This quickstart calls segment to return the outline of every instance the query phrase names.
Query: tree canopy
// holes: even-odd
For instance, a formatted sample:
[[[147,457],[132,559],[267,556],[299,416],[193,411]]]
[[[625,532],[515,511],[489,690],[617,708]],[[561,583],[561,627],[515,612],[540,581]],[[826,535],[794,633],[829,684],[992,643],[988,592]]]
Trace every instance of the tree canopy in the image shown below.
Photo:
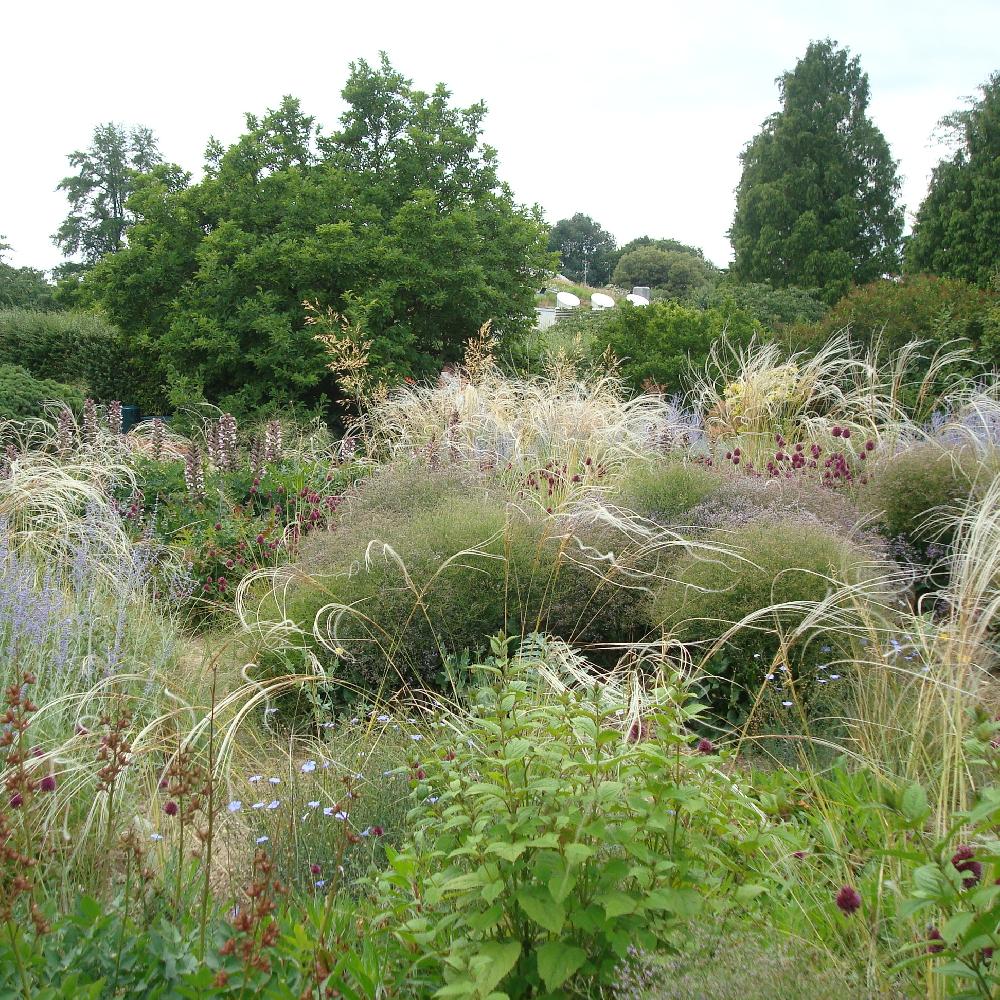
[[[676,250],[664,250],[654,245],[640,247],[622,256],[615,269],[613,277],[614,284],[622,287],[645,286],[660,289],[673,298],[684,298],[699,288],[712,282],[717,274],[715,268],[701,257],[690,253]]]
[[[908,271],[923,271],[971,281],[985,287],[1000,268],[1000,73],[994,73],[981,89],[982,96],[968,108],[946,117],[941,124],[957,146],[953,156],[941,161],[934,170],[929,191],[917,214],[912,235],[907,243],[906,262]]]
[[[334,310],[358,335],[376,369],[390,378],[427,375],[459,357],[466,342],[487,319],[501,338],[518,338],[534,321],[534,288],[553,264],[539,212],[518,207],[497,174],[496,151],[480,142],[485,106],[453,107],[443,84],[430,94],[415,89],[383,56],[379,66],[354,62],[343,95],[348,105],[337,131],[325,135],[291,96],[261,118],[248,114],[245,133],[229,148],[210,141],[204,180],[193,184],[178,168],[162,164],[138,176],[128,207],[136,216],[126,247],[102,260],[87,280],[105,311],[146,354],[175,395],[201,395],[237,412],[292,402],[314,407],[334,392],[324,350],[305,321],[304,301]]]
[[[48,281],[44,272],[28,267],[16,268],[3,260],[4,253],[12,248],[4,241],[4,237],[0,234],[0,308],[22,308],[38,310],[48,310],[57,308],[54,286]]]
[[[78,257],[84,265],[92,265],[106,254],[116,252],[124,246],[126,230],[133,220],[127,208],[127,202],[133,190],[136,175],[150,171],[161,159],[154,134],[146,127],[129,128],[112,122],[95,127],[90,147],[70,153],[67,159],[77,172],[62,179],[56,189],[65,191],[70,204],[70,212],[53,238],[67,258]]]
[[[898,271],[903,215],[897,204],[900,182],[886,139],[868,117],[869,83],[858,59],[829,39],[811,43],[794,70],[778,79],[783,108],[764,122],[763,128],[742,153],[743,172],[737,191],[737,205],[730,236],[735,251],[734,274],[742,280],[819,289],[831,304],[850,288]]]
[[[561,272],[573,281],[584,282],[593,286],[605,285],[610,279],[616,256],[616,243],[614,237],[589,216],[582,213],[577,213],[570,218],[560,220],[550,229],[548,249],[559,254]]]

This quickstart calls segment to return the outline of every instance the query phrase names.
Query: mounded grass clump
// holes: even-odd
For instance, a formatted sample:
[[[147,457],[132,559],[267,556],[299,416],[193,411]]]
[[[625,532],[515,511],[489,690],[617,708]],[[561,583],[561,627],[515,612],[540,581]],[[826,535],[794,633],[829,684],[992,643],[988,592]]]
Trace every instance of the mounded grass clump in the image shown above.
[[[934,562],[953,541],[953,532],[947,529],[942,531],[936,514],[965,500],[990,482],[1000,469],[996,456],[982,457],[971,448],[947,449],[935,444],[924,444],[906,450],[896,455],[874,472],[865,500],[877,514],[884,531],[894,542],[920,561]]]
[[[723,534],[719,542],[734,554],[709,558],[694,552],[683,557],[675,568],[675,579],[663,585],[652,604],[653,621],[691,648],[696,662],[703,661],[706,676],[703,681],[704,694],[718,715],[732,723],[741,723],[763,692],[764,701],[806,706],[839,670],[835,663],[849,654],[846,637],[836,627],[838,599],[822,615],[815,612],[844,584],[859,588],[850,601],[865,600],[863,584],[871,585],[876,575],[868,552],[821,524],[789,520],[772,523],[753,522]],[[724,643],[717,643],[732,628]]]
[[[425,482],[414,488],[406,502],[378,503],[394,479],[377,479],[358,491],[337,531],[309,538],[289,588],[274,588],[279,607],[263,607],[261,617],[294,623],[298,632],[285,638],[285,650],[264,656],[268,671],[306,669],[310,652],[342,687],[333,700],[383,696],[407,688],[423,687],[451,692],[466,682],[453,660],[482,650],[492,634],[523,636],[540,631],[586,647],[620,644],[642,638],[647,628],[643,607],[661,556],[656,553],[631,556],[629,538],[612,523],[586,513],[550,518],[529,505],[509,503],[501,491],[450,472],[429,474],[424,468]],[[588,650],[595,659],[615,662],[615,651]]]
[[[659,461],[650,463],[638,463],[631,468],[623,481],[617,501],[637,513],[660,523],[674,523],[723,486],[725,479],[724,475],[707,465],[678,461]]]

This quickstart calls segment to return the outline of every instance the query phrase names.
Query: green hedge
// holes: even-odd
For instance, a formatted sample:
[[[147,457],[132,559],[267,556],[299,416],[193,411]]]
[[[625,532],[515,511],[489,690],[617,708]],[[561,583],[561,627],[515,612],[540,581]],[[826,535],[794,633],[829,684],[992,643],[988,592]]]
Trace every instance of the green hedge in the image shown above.
[[[49,379],[37,379],[20,366],[0,363],[0,419],[21,419],[44,416],[44,403],[55,401],[65,402],[76,410],[82,408],[83,397],[78,389]]]

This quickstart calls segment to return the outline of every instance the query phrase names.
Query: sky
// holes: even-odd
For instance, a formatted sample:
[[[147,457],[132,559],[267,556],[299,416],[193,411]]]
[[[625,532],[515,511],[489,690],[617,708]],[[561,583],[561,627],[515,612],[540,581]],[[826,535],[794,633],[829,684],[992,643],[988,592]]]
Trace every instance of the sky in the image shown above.
[[[1000,65],[1000,2],[758,0],[754,3],[628,2],[400,2],[173,0],[169,3],[41,0],[26,4],[0,0],[0,74],[5,140],[0,151],[0,232],[12,246],[11,264],[49,269],[62,259],[50,238],[69,208],[56,184],[68,173],[67,154],[88,144],[95,124],[111,121],[152,127],[164,157],[199,175],[208,136],[231,142],[241,133],[245,112],[262,113],[288,94],[301,98],[303,109],[332,131],[343,109],[340,93],[354,58],[376,62],[380,50],[422,90],[444,81],[460,105],[486,101],[485,140],[499,150],[501,173],[521,203],[541,205],[549,222],[583,211],[623,242],[644,234],[698,245],[721,267],[732,258],[726,232],[732,220],[740,151],[779,106],[775,78],[794,67],[811,40],[830,37],[859,56],[871,86],[870,116],[886,135],[903,178],[902,197],[910,221],[926,191],[931,170],[945,150],[931,140],[937,120],[961,106]]]

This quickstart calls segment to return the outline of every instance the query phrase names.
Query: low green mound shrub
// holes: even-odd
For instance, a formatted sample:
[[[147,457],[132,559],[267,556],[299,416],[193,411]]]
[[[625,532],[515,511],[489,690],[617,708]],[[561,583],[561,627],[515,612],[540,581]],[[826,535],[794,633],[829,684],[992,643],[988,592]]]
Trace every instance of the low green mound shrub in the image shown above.
[[[907,449],[875,469],[868,487],[863,495],[865,501],[877,515],[884,531],[903,553],[922,562],[936,562],[953,540],[953,531],[941,529],[936,523],[935,512],[966,500],[976,488],[992,479],[1000,467],[995,456],[984,460],[971,448],[946,449],[932,443]]]
[[[848,655],[847,639],[838,631],[801,627],[815,604],[826,599],[838,582],[854,585],[867,581],[871,573],[869,553],[820,524],[787,520],[770,523],[754,522],[734,530],[716,533],[715,541],[734,555],[721,554],[715,558],[693,553],[682,558],[676,568],[676,578],[662,586],[652,605],[652,620],[693,649],[696,658],[707,652],[728,628],[761,611],[766,612],[736,631],[705,663],[704,696],[718,714],[735,725],[742,722],[763,690],[767,704],[776,702],[793,712],[796,704],[807,708],[821,686],[837,682],[844,671],[835,664]],[[794,606],[770,613],[765,610],[786,603]]]
[[[83,407],[83,395],[78,389],[51,379],[37,379],[21,366],[12,364],[0,364],[0,419],[21,419],[45,416],[45,403],[61,402],[78,411]]]
[[[636,464],[627,474],[615,501],[641,515],[663,523],[675,522],[721,488],[725,481],[725,476],[710,466],[670,460],[651,463]]]

